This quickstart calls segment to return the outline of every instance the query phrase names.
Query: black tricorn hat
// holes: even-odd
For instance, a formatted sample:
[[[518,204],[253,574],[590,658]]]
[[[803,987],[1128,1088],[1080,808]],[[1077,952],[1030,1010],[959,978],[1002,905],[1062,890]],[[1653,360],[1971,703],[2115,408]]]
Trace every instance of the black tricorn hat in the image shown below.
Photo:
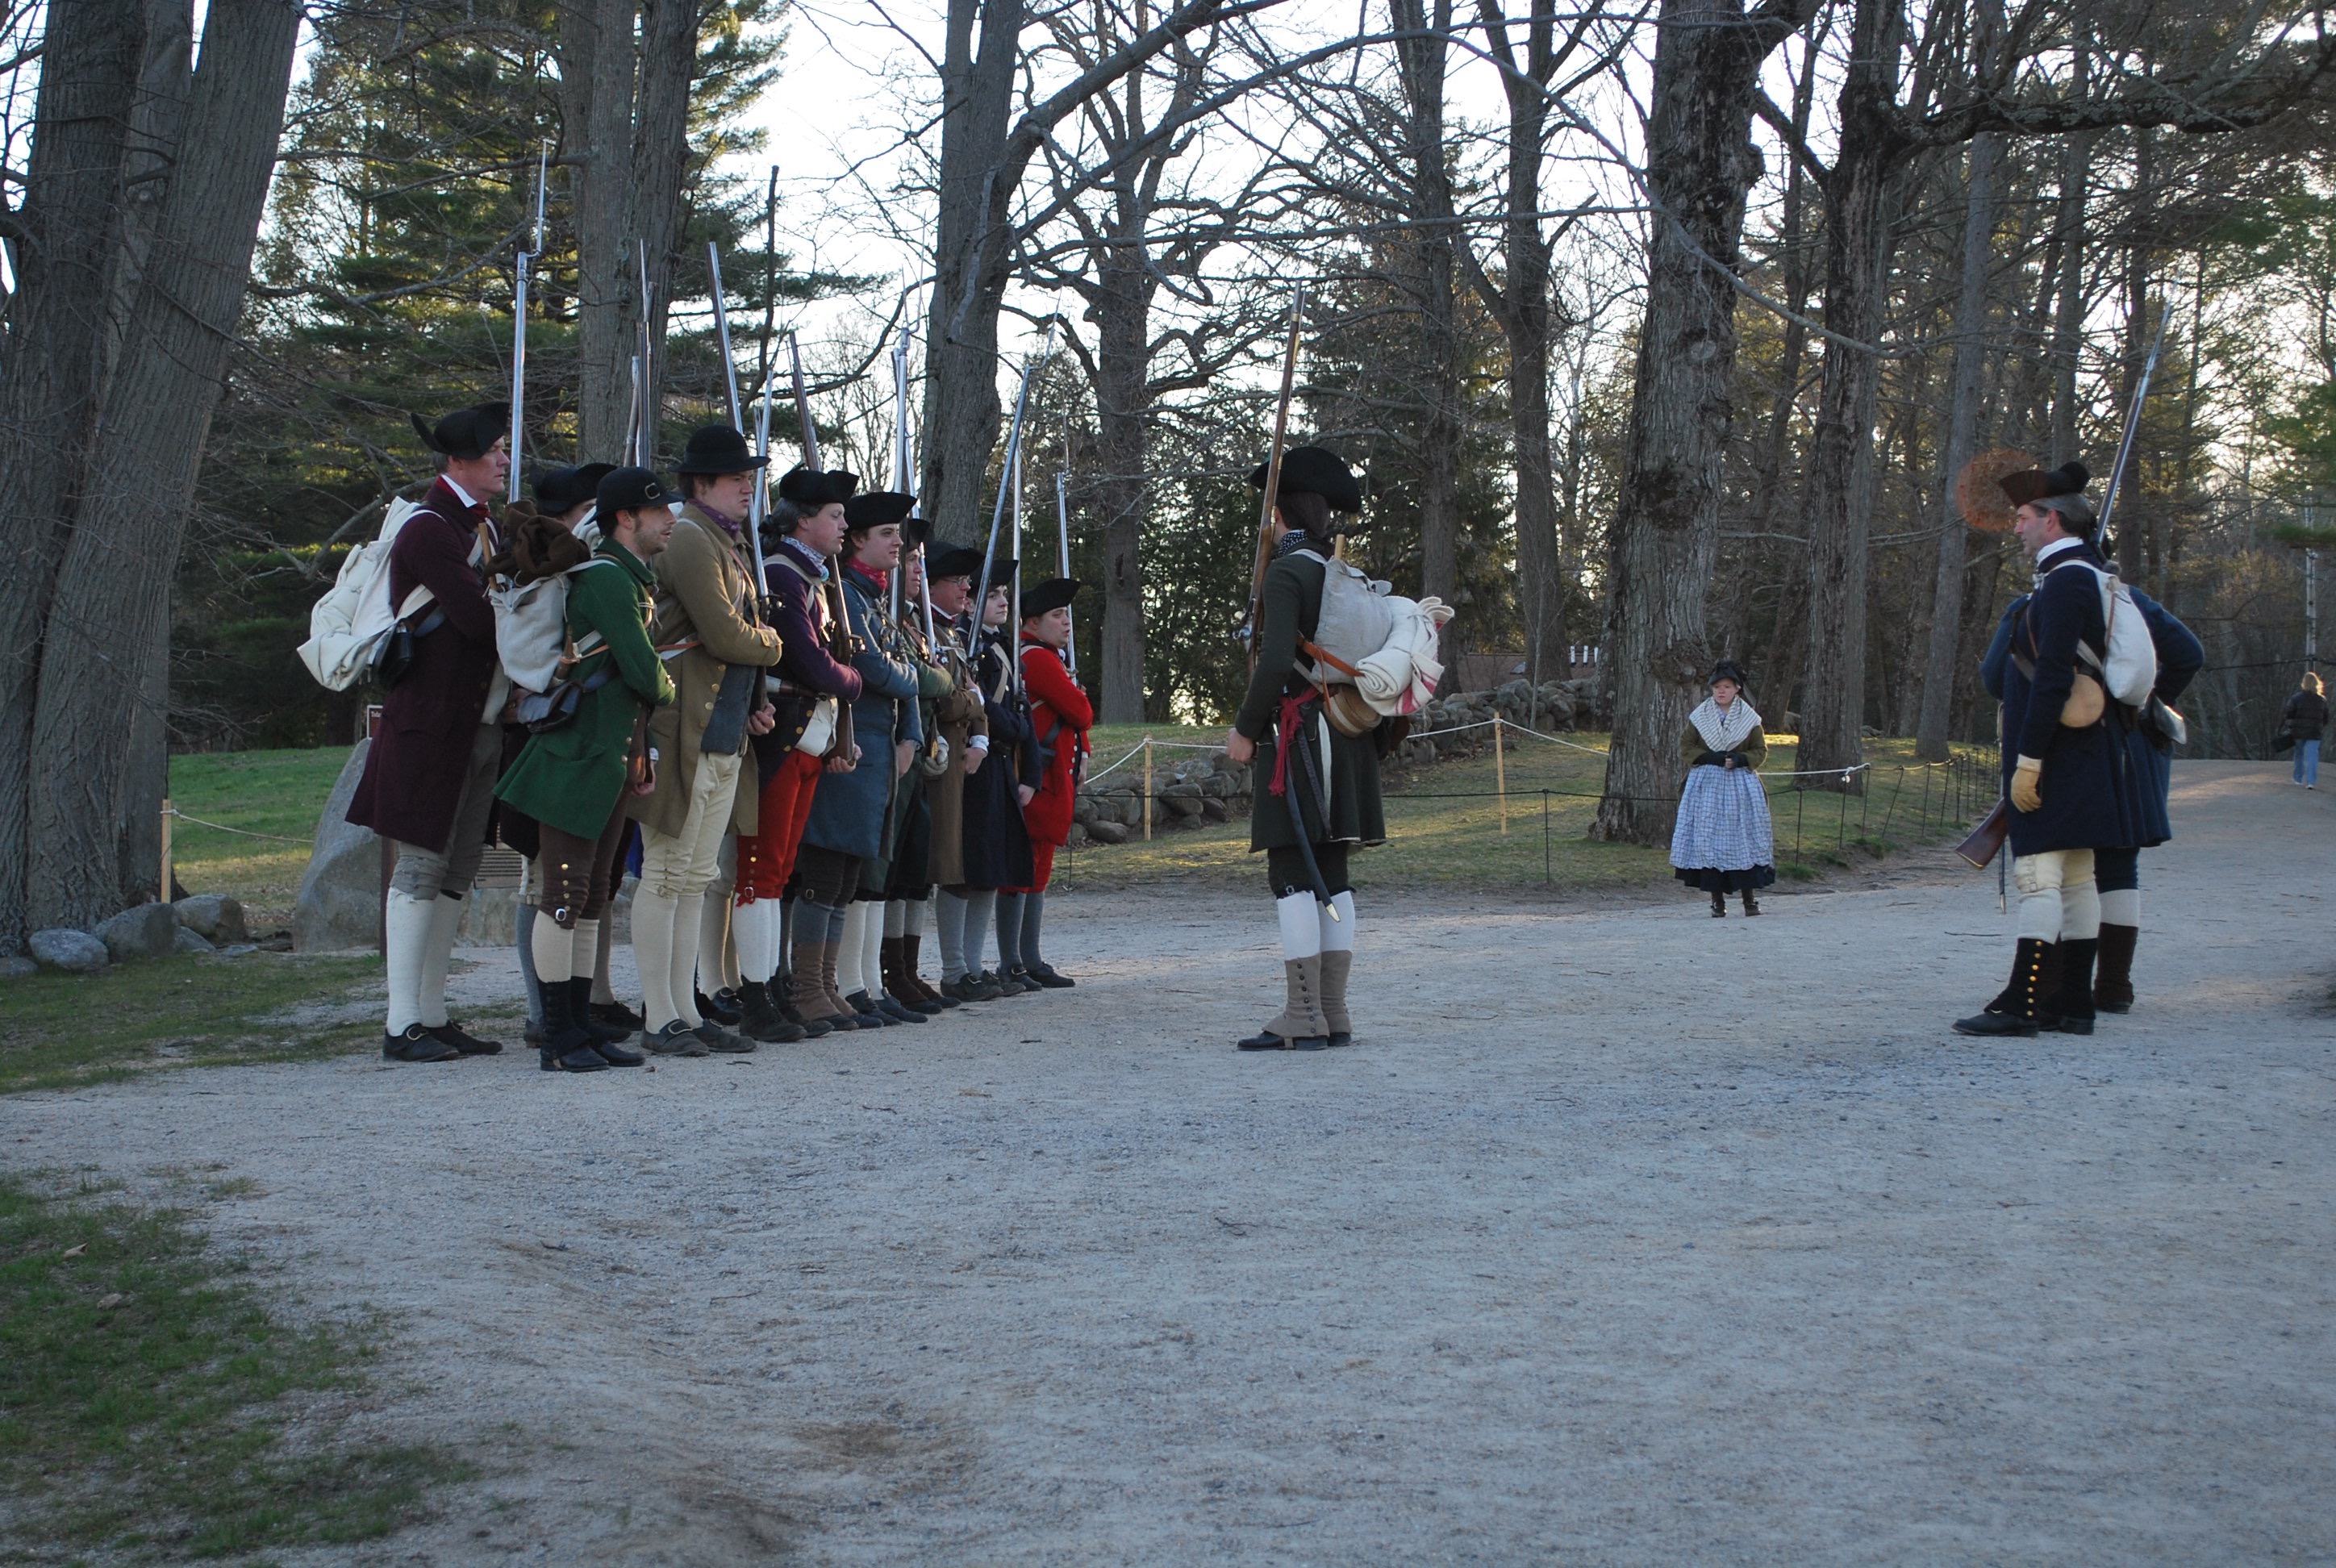
[[[432,452],[463,461],[474,461],[484,456],[498,442],[509,436],[512,405],[507,402],[495,402],[458,409],[440,418],[433,426],[418,414],[409,414],[414,427],[424,446]]]
[[[2072,461],[2055,470],[2028,469],[2007,474],[1998,483],[2015,508],[2061,496],[2080,495],[2089,482],[2089,472],[2082,463]]]
[[[706,424],[690,433],[676,473],[714,475],[748,472],[766,466],[770,459],[754,455],[743,433],[726,424]]]
[[[1321,446],[1306,445],[1287,450],[1283,454],[1278,491],[1286,493],[1310,493],[1321,496],[1334,511],[1352,514],[1360,511],[1363,494],[1362,483],[1342,459]],[[1252,487],[1263,491],[1267,482],[1270,464],[1260,464],[1248,478]]]
[[[928,579],[934,580],[953,578],[964,578],[969,580],[980,573],[984,553],[979,550],[965,546],[957,546],[942,550],[930,559],[927,569]]]
[[[1708,686],[1724,679],[1732,681],[1740,688],[1749,686],[1748,677],[1742,665],[1736,660],[1722,658],[1716,663],[1707,681]]]
[[[851,532],[861,532],[877,527],[902,522],[916,505],[916,499],[909,494],[879,491],[858,493],[845,501],[846,530]]]
[[[1020,614],[1024,620],[1035,618],[1055,609],[1069,606],[1082,586],[1076,579],[1058,578],[1046,580],[1024,591],[1021,597]]]
[[[583,502],[595,501],[599,482],[618,466],[611,463],[590,463],[576,466],[552,468],[537,472],[531,482],[532,494],[540,507],[555,514],[564,512]]]
[[[781,498],[804,511],[815,511],[828,504],[849,502],[857,489],[858,476],[843,471],[820,471],[799,465],[783,475],[777,487]]]
[[[1012,559],[999,558],[992,563],[989,575],[988,591],[1011,586],[1015,582],[1019,562]]]
[[[612,522],[618,511],[669,506],[681,498],[666,489],[652,470],[637,467],[614,468],[599,482],[596,498],[598,514],[604,520]]]
[[[932,525],[930,520],[916,515],[911,515],[903,521],[901,536],[905,549],[917,550],[925,546],[932,538]]]

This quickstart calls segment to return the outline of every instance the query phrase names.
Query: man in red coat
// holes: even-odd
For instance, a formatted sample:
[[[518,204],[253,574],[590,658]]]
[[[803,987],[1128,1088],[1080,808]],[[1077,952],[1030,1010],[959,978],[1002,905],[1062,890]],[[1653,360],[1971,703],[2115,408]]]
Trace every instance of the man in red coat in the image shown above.
[[[485,587],[485,564],[502,546],[488,500],[501,494],[509,471],[509,404],[491,404],[453,412],[431,426],[414,415],[414,428],[438,461],[439,477],[390,547],[391,601],[402,609],[426,594],[405,616],[414,638],[412,665],[384,697],[382,716],[346,819],[395,842],[396,862],[384,912],[389,1002],[383,1055],[393,1061],[426,1062],[500,1052],[501,1043],[476,1038],[448,1021],[444,992],[452,949],[483,852],[487,821],[502,756],[501,716],[511,687],[497,654],[494,617]]]
[[[1021,597],[1021,665],[1035,739],[1045,762],[1040,784],[1024,802],[1023,817],[1032,844],[1034,874],[1027,888],[1002,890],[998,902],[1001,959],[1009,976],[1049,989],[1065,989],[1076,983],[1044,961],[1039,948],[1044,901],[1056,851],[1067,841],[1077,785],[1095,715],[1089,699],[1069,672],[1064,656],[1072,634],[1070,605],[1081,585],[1074,579],[1056,579],[1040,583]]]

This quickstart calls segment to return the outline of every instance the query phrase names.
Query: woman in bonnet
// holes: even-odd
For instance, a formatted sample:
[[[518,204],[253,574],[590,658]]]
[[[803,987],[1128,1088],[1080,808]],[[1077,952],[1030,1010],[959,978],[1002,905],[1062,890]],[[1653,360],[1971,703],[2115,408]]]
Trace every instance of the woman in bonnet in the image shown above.
[[[1710,696],[1690,714],[1681,746],[1689,770],[1669,852],[1678,880],[1710,893],[1712,917],[1725,918],[1727,893],[1740,892],[1747,917],[1761,913],[1755,891],[1774,882],[1772,823],[1766,793],[1757,773],[1767,753],[1761,718],[1743,695],[1744,669],[1733,660],[1721,660],[1709,677]]]

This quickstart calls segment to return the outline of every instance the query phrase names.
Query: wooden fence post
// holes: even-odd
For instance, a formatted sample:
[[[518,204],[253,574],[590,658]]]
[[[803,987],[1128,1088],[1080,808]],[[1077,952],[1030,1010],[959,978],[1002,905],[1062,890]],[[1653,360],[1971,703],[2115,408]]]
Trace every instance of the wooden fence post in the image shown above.
[[[1502,834],[1505,837],[1509,832],[1509,816],[1506,794],[1504,735],[1504,719],[1497,710],[1493,718],[1493,742],[1495,755],[1496,791],[1498,795]]]
[[[1153,749],[1151,737],[1147,736],[1143,740],[1144,756],[1143,823],[1143,837],[1145,842],[1150,842],[1153,836],[1154,799]]]

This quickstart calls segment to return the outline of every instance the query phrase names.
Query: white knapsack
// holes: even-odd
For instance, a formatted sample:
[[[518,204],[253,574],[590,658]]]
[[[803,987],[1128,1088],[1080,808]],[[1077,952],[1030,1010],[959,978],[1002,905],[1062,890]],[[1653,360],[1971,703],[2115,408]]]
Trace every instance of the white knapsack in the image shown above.
[[[1441,627],[1455,612],[1434,597],[1416,601],[1393,595],[1390,583],[1375,580],[1347,561],[1304,550],[1325,566],[1324,588],[1311,653],[1311,677],[1324,686],[1351,685],[1374,716],[1391,717],[1414,712],[1431,694],[1444,669],[1437,657]],[[1366,716],[1356,712],[1351,717],[1358,726]]]
[[[2107,658],[2079,640],[2079,657],[2092,669],[2111,698],[2136,709],[2146,706],[2154,693],[2158,673],[2156,648],[2146,619],[2127,587],[2113,570],[2105,571],[2077,561],[2098,579],[2107,632]]]
[[[298,656],[320,685],[332,691],[348,690],[370,673],[394,623],[433,601],[429,589],[416,585],[403,606],[391,605],[391,548],[405,522],[422,507],[415,502],[397,497],[391,502],[376,540],[354,549],[345,560],[334,584],[312,609],[309,638],[297,649]]]
[[[498,653],[503,667],[514,684],[531,692],[546,692],[558,678],[564,665],[584,658],[603,645],[599,632],[589,633],[570,648],[567,634],[566,607],[569,576],[598,565],[613,566],[606,558],[593,556],[560,573],[514,586],[500,579],[487,594],[493,609]]]

